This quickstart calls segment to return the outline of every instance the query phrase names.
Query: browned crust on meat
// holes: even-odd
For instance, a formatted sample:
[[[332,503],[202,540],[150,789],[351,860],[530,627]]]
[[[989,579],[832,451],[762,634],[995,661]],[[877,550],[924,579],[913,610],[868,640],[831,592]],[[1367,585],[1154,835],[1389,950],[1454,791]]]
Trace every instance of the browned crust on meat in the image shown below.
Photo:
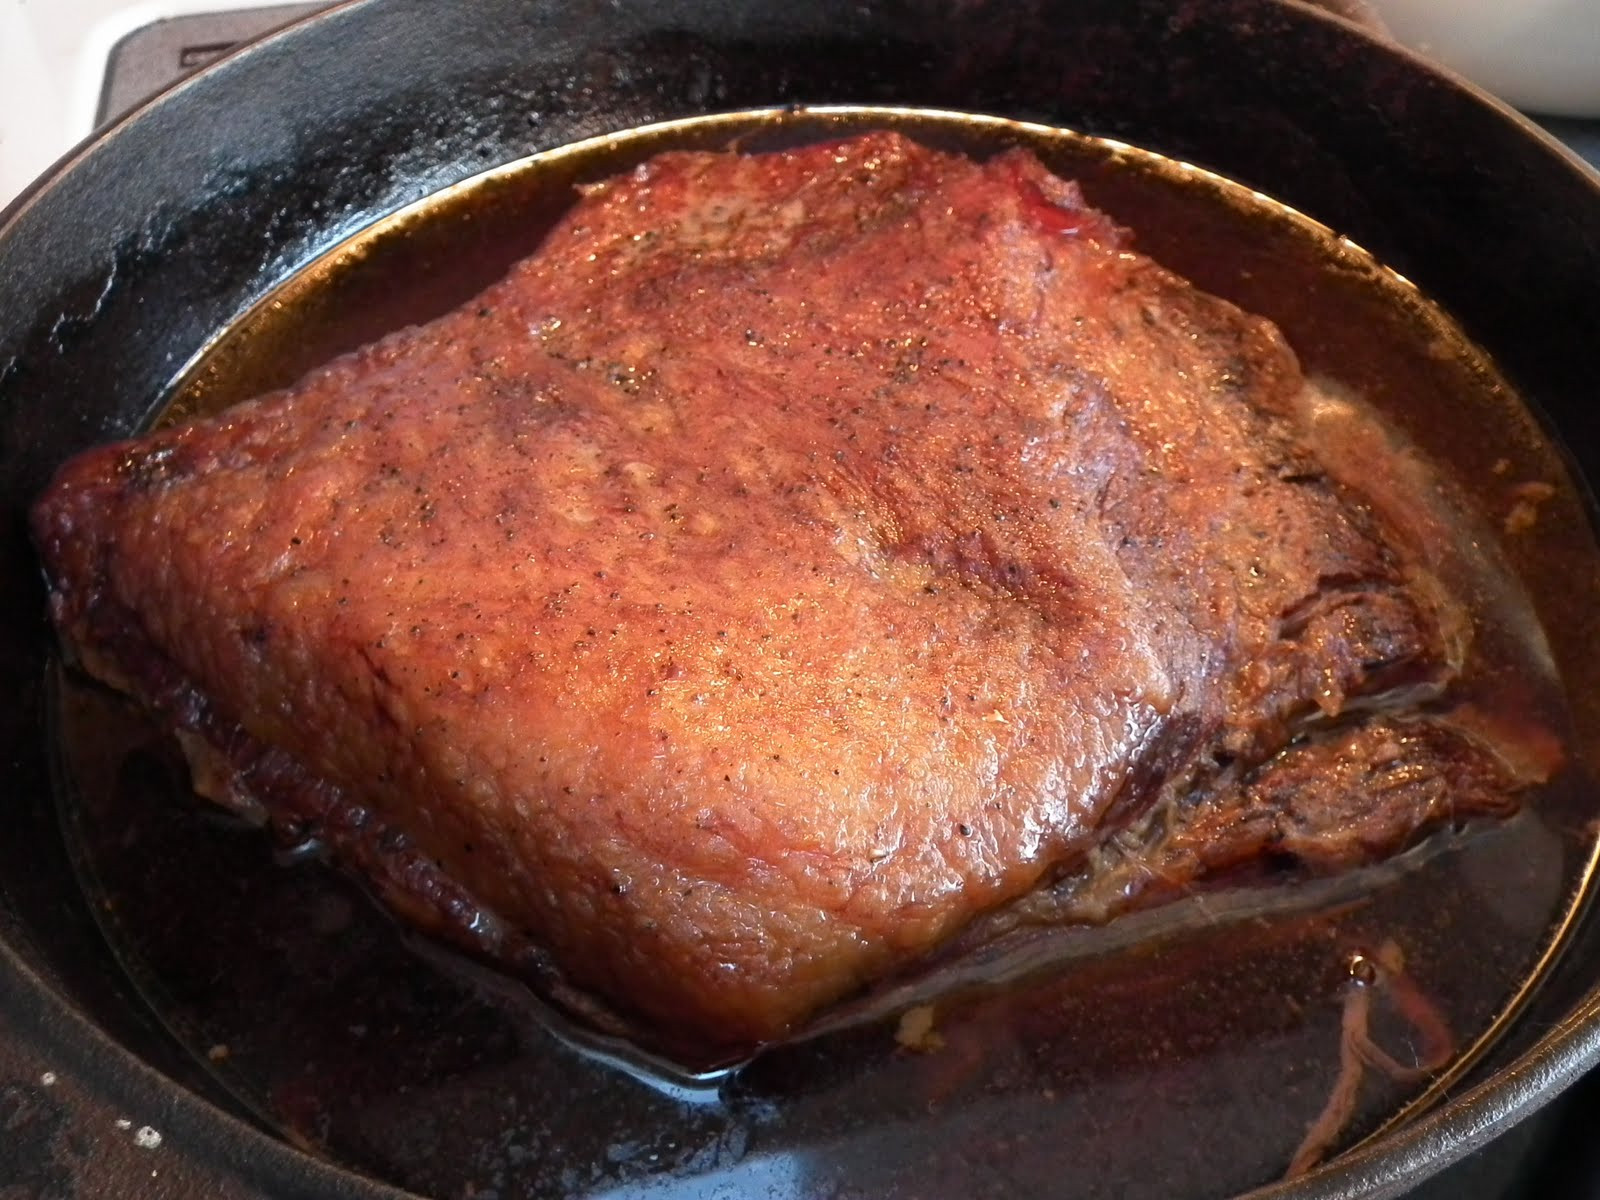
[[[1303,783],[1320,749],[1280,757],[1311,722],[1351,721],[1343,761],[1373,764],[1399,730],[1352,717],[1353,700],[1446,695],[1466,650],[1471,621],[1359,496],[1330,480],[1290,419],[1301,371],[1276,330],[1128,251],[1125,234],[1022,152],[977,164],[881,134],[774,155],[669,154],[588,193],[537,254],[464,309],[341,359],[292,388],[200,423],[90,452],[67,465],[34,512],[58,624],[91,669],[213,743],[212,787],[276,796],[269,806],[370,814],[411,857],[384,864],[352,837],[345,853],[415,920],[457,906],[496,914],[495,937],[541,950],[561,973],[681,1051],[715,1055],[785,1036],[820,1008],[925,955],[973,920],[1082,865],[1112,835],[1185,796],[1227,795],[1188,872],[1288,843],[1308,862],[1392,851],[1441,819],[1411,797],[1390,815],[1352,810],[1354,793]],[[1512,807],[1522,780],[1496,773],[1477,741],[1417,732],[1415,757],[1441,778],[1471,777],[1484,812]]]

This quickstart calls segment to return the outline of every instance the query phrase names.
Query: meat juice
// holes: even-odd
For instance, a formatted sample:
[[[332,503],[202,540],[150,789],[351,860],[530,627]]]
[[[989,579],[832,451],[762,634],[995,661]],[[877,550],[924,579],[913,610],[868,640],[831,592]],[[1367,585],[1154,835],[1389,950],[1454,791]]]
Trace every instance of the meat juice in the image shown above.
[[[1331,881],[1205,894],[1097,928],[1022,931],[851,1010],[738,1070],[695,1079],[582,1033],[515,984],[409,936],[309,847],[280,848],[191,796],[181,758],[119,701],[64,674],[60,691],[63,815],[83,878],[124,966],[176,1037],[269,1128],[361,1173],[434,1196],[965,1195],[1223,1196],[1279,1178],[1321,1119],[1334,1149],[1433,1103],[1509,1021],[1553,956],[1585,893],[1592,864],[1593,701],[1573,701],[1570,767],[1517,819],[1461,837],[1443,836],[1381,868]],[[1406,282],[1330,231],[1241,187],[1144,151],[1052,129],[950,114],[832,110],[713,117],[617,135],[502,168],[453,188],[335,248],[241,317],[175,384],[168,420],[206,413],[288,383],[335,355],[458,306],[534,249],[582,182],[616,174],[667,148],[766,150],[891,125],[935,147],[983,155],[1019,143],[1083,187],[1090,203],[1134,230],[1137,248],[1202,287],[1276,321],[1317,383],[1306,403],[1337,470],[1360,471],[1367,405],[1383,417],[1383,439],[1444,468],[1428,520],[1450,526],[1461,547],[1451,561],[1475,607],[1495,609],[1503,636],[1480,641],[1468,694],[1520,697],[1557,729],[1567,727],[1552,661],[1569,677],[1586,678],[1598,639],[1583,601],[1597,592],[1593,533],[1557,450],[1483,357]],[[1413,1072],[1365,1070],[1351,1111],[1326,1121],[1356,995],[1368,1037]],[[1538,629],[1505,567],[1522,579],[1539,613],[1581,614]]]

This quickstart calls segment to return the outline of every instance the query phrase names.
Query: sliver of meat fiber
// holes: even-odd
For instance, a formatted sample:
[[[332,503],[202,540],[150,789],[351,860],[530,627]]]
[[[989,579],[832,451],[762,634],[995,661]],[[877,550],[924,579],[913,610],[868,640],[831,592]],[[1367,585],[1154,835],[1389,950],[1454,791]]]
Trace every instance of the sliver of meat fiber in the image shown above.
[[[1129,236],[1023,151],[975,163],[884,133],[774,154],[670,153],[587,191],[536,254],[464,308],[338,359],[292,387],[202,421],[87,452],[64,467],[33,513],[58,625],[88,671],[139,697],[179,734],[201,792],[319,834],[408,918],[510,964],[543,970],[567,996],[685,1059],[712,1060],[790,1035],[822,1009],[914,964],[986,914],[1083,867],[1106,839],[1157,812],[1188,814],[1161,865],[1163,887],[1269,853],[1336,870],[1396,851],[1448,818],[1515,808],[1524,778],[1481,735],[1406,706],[1446,694],[1468,650],[1469,618],[1369,505],[1329,477],[1292,422],[1302,372],[1276,329],[1130,251]]]

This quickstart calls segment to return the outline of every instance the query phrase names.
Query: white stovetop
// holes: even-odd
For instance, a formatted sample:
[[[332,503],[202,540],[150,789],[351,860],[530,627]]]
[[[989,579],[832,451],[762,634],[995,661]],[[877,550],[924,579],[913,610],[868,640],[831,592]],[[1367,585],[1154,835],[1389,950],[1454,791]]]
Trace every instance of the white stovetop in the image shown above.
[[[109,52],[123,36],[156,20],[199,13],[271,6],[275,0],[0,0],[0,210],[25,187],[92,130]]]

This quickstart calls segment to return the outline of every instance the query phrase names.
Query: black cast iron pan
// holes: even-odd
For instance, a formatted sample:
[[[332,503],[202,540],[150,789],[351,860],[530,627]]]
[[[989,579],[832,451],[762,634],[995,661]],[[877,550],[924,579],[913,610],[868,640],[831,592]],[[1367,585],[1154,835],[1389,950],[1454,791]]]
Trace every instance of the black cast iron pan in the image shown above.
[[[370,221],[485,168],[598,133],[709,111],[811,103],[885,104],[982,111],[1113,136],[1219,170],[1346,232],[1441,302],[1538,406],[1585,478],[1600,477],[1591,341],[1600,324],[1600,181],[1508,110],[1345,23],[1280,0],[907,0],[871,5],[783,0],[474,0],[357,0],[244,52],[179,87],[79,150],[0,219],[0,606],[0,666],[11,692],[0,716],[5,775],[0,800],[0,1187],[38,1196],[376,1196],[393,1194],[262,1134],[158,1026],[108,953],[69,866],[52,800],[45,713],[48,633],[22,512],[57,463],[84,445],[134,430],[206,341],[287,274]],[[1298,1183],[1262,1195],[1397,1196],[1529,1116],[1600,1059],[1600,924],[1590,914],[1523,1018],[1442,1107]],[[1583,611],[1559,636],[1595,640],[1598,613]],[[1600,698],[1578,694],[1573,701],[1591,722]]]

